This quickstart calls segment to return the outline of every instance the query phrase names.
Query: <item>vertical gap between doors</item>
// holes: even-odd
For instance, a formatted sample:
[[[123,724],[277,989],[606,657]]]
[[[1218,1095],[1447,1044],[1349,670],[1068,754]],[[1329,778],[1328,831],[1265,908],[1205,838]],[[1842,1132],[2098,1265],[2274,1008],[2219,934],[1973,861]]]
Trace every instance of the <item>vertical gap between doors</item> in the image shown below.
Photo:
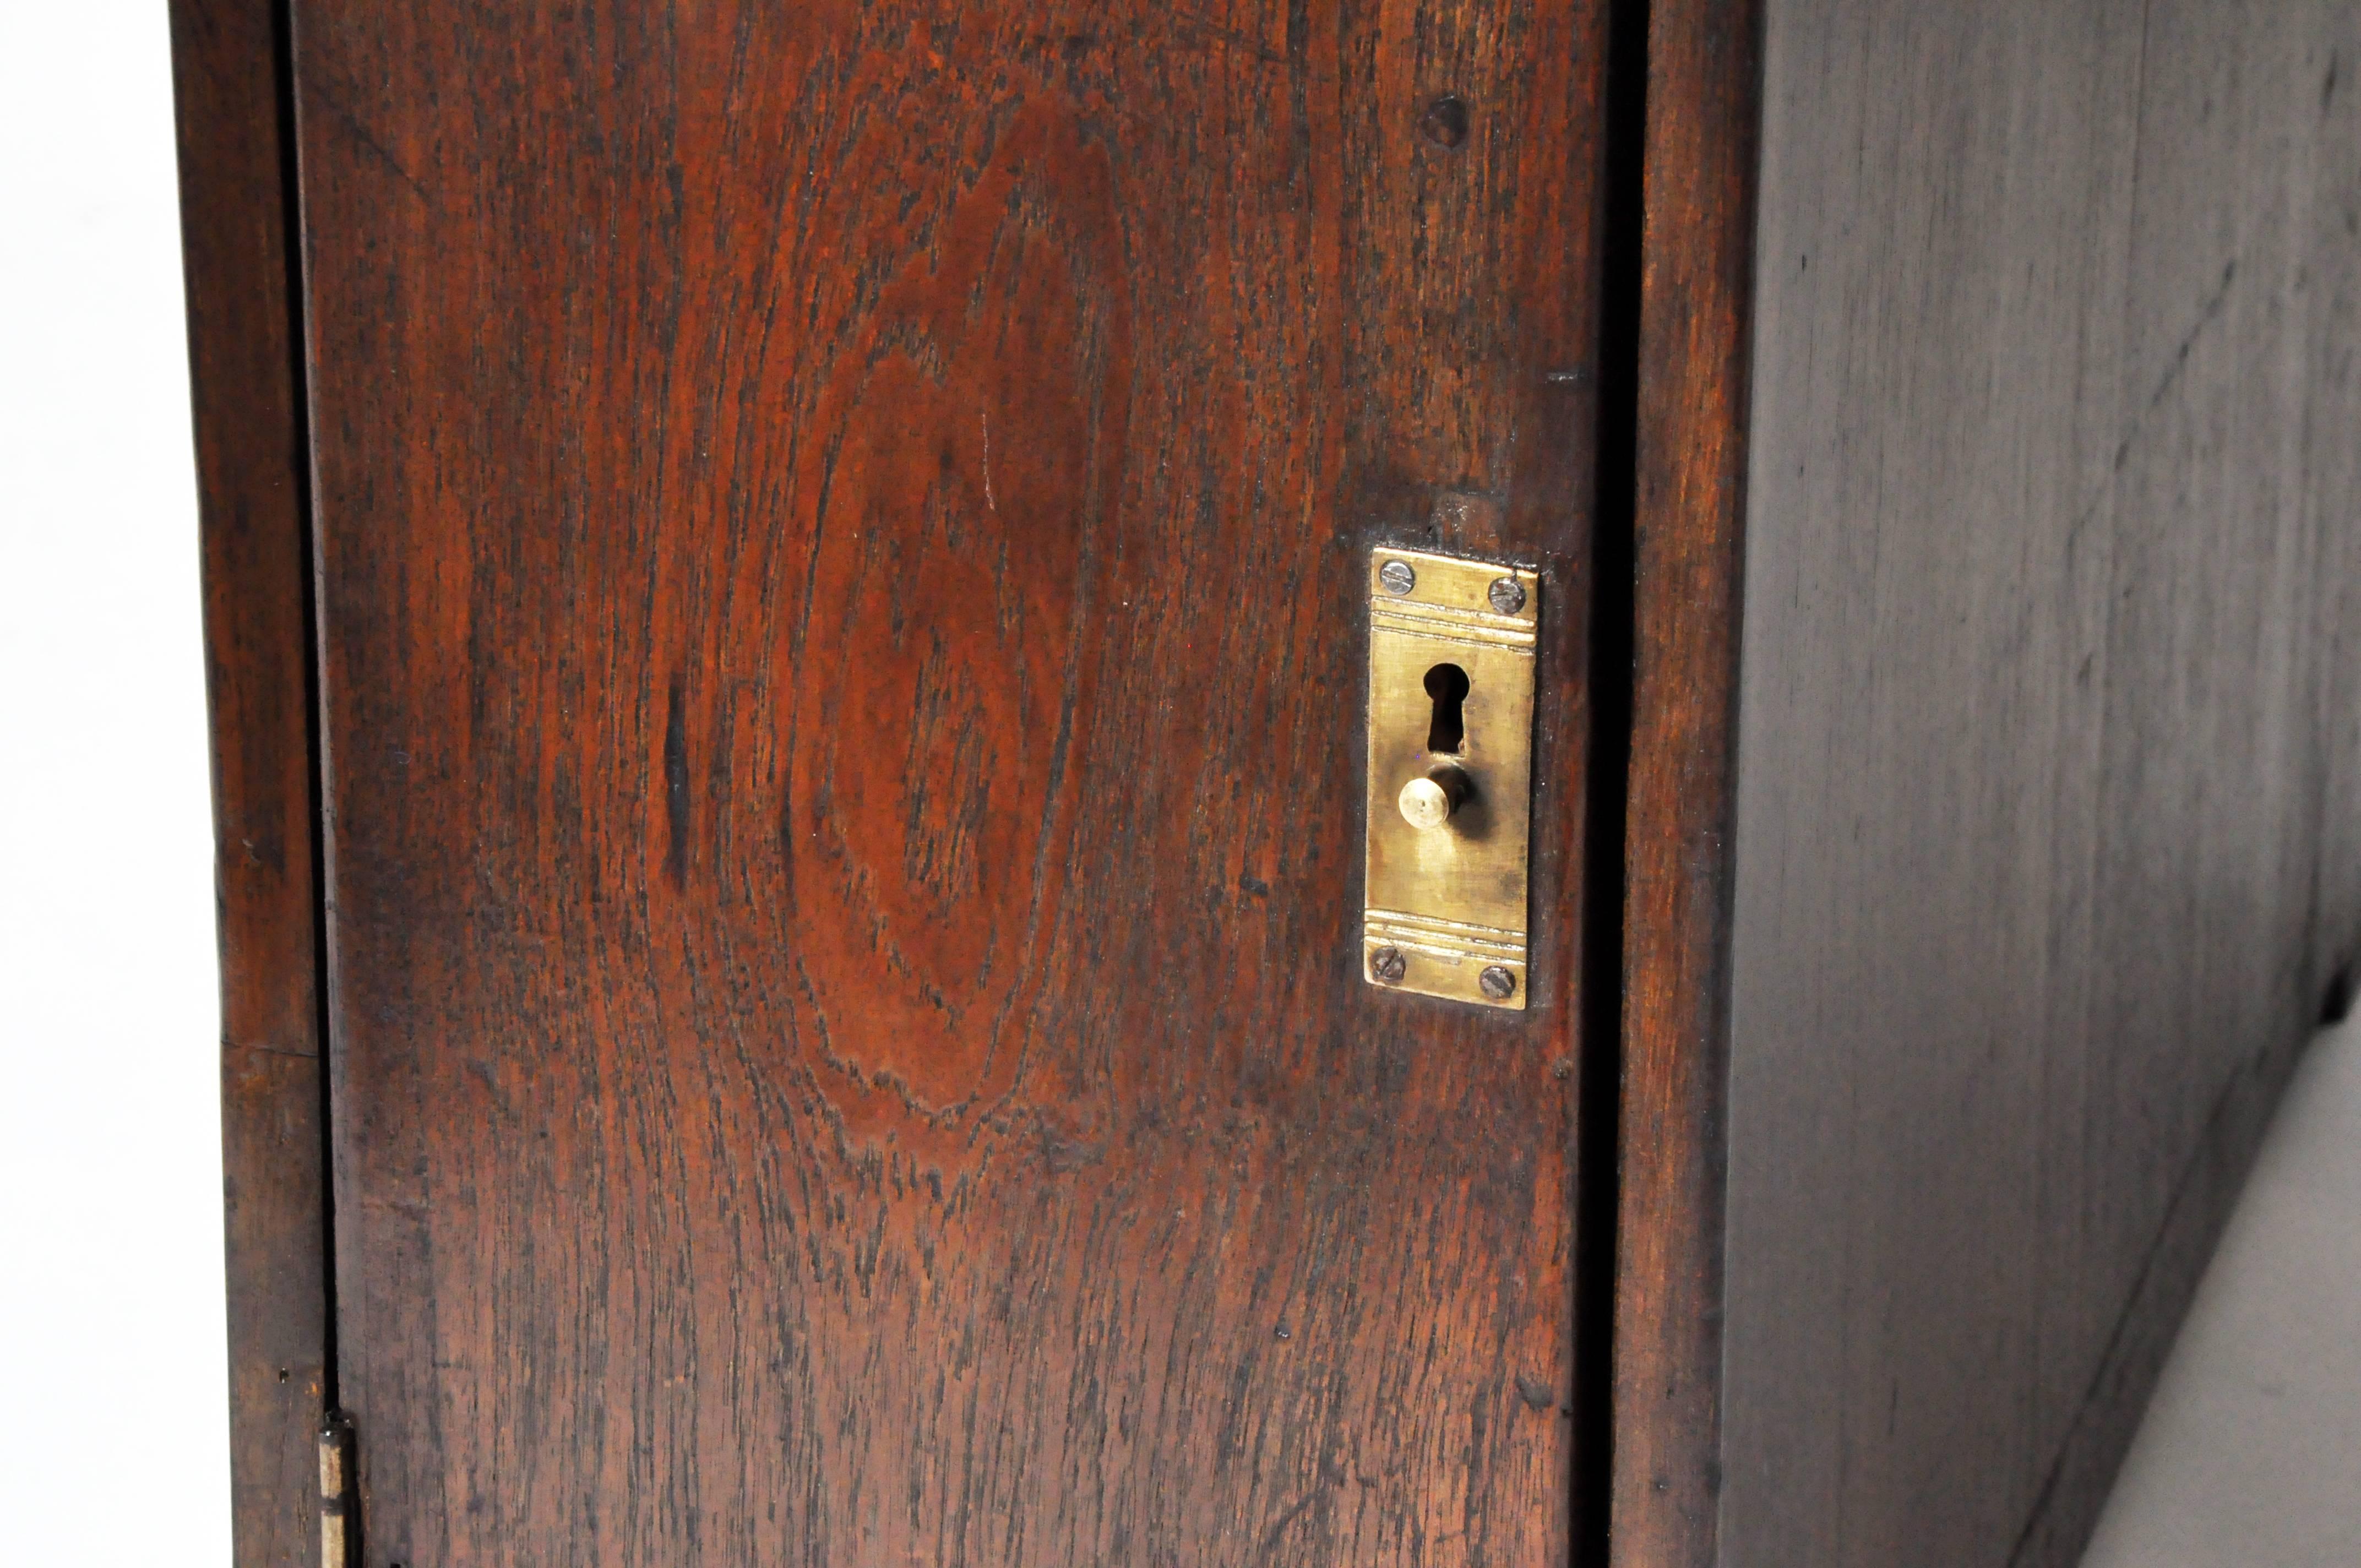
[[[1574,1562],[1576,1568],[1605,1568],[1609,1560],[1619,1190],[1627,800],[1634,677],[1635,488],[1649,0],[1609,0],[1602,146],[1600,294],[1588,685],[1591,696],[1590,773],[1585,840],[1577,1210]]]
[[[332,1022],[329,988],[328,865],[325,823],[328,807],[324,744],[324,651],[317,576],[318,554],[302,220],[300,191],[293,0],[275,0],[271,11],[288,331],[291,433],[298,480],[300,577],[304,596],[303,613],[312,634],[304,660],[308,758],[310,765],[315,1025],[319,1054],[320,1206],[323,1306],[323,1406],[331,1416],[341,1409],[339,1332],[335,1239]]]

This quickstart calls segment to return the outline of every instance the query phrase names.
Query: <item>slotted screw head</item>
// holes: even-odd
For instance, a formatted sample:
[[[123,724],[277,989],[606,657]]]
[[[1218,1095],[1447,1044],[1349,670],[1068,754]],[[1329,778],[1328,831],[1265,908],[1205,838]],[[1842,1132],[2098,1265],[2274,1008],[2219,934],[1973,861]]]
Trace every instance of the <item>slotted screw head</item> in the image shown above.
[[[1388,984],[1398,983],[1406,974],[1406,958],[1397,948],[1387,947],[1377,949],[1370,957],[1369,968],[1372,978],[1379,982]]]
[[[1488,596],[1490,604],[1497,612],[1506,615],[1512,615],[1521,611],[1526,602],[1527,595],[1521,584],[1512,577],[1503,577],[1494,581],[1489,587]]]
[[[1379,576],[1381,584],[1388,591],[1396,595],[1407,595],[1416,585],[1416,574],[1408,563],[1396,560],[1388,562],[1380,568]]]
[[[1517,982],[1514,974],[1502,966],[1488,966],[1479,974],[1479,988],[1485,996],[1495,1001],[1505,1001],[1514,993]]]

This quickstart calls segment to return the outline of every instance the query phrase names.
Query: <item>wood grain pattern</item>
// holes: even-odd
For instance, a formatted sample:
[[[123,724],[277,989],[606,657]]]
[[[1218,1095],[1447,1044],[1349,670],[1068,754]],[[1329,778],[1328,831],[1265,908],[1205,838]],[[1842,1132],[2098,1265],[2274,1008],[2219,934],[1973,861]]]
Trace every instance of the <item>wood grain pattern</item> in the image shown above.
[[[1742,1564],[2068,1564],[2075,1559],[2278,1089],[2355,940],[2356,595],[2361,269],[2360,7],[2167,1],[1931,8],[1881,0],[1779,0],[1770,6],[1733,967],[1723,1561]]]
[[[1660,0],[1649,8],[1634,494],[1633,687],[1627,806],[1620,1193],[1616,1288],[1611,1561],[1623,1568],[1708,1568],[1718,1557],[1727,1010],[1741,579],[1744,546],[1761,16],[1760,0]]]
[[[1594,418],[1600,15],[1594,4],[1455,0],[1312,7],[851,3],[454,8],[299,3],[297,38],[322,537],[343,1400],[357,1413],[369,1563],[1458,1563],[1564,1561],[1571,1535],[1574,1221],[1587,537]],[[1546,573],[1532,1012],[1499,1014],[1372,992],[1357,977],[1363,570],[1377,540],[1514,555]]]
[[[286,220],[292,151],[282,113],[283,36],[268,0],[178,0],[170,6],[203,563],[222,979],[222,1068],[234,1529],[236,1562],[248,1567],[317,1563],[314,1439],[328,1395],[318,927],[303,444],[294,294],[294,248]]]

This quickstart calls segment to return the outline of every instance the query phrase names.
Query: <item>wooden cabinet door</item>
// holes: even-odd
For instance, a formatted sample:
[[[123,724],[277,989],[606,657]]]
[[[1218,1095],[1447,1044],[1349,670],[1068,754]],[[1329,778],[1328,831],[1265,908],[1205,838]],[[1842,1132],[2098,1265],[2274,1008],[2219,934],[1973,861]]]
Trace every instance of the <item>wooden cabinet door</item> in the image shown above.
[[[354,1416],[369,1564],[1543,1564],[1566,1559],[1577,1520],[1577,1146],[1603,30],[1597,0],[1374,0],[1338,6],[913,0],[502,5],[296,0],[293,46],[319,602],[338,1396]],[[1374,989],[1358,969],[1366,570],[1379,542],[1517,560],[1543,571],[1529,1010],[1487,1011]]]

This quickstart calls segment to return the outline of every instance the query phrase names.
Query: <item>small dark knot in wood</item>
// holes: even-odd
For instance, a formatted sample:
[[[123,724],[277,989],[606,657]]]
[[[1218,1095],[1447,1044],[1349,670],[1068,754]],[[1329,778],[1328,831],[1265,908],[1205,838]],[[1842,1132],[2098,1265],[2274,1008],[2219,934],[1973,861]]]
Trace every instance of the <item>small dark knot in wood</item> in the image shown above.
[[[1430,101],[1421,119],[1421,129],[1429,140],[1444,148],[1456,148],[1466,142],[1470,126],[1470,113],[1465,102],[1455,95],[1444,93]]]

